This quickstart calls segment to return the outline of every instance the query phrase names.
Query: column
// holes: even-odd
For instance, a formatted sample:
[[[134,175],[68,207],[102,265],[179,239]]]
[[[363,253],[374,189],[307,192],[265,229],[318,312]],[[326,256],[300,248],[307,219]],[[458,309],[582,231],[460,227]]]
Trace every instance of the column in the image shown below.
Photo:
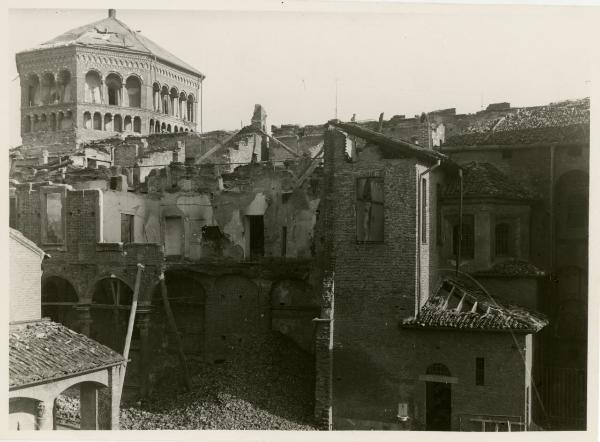
[[[90,304],[81,304],[74,307],[77,314],[78,332],[87,336],[90,336],[90,331],[92,320],[90,309]]]
[[[49,431],[53,430],[54,426],[54,418],[53,411],[54,405],[53,401],[40,401],[37,406],[36,413],[36,429],[43,431]]]
[[[140,393],[142,397],[147,397],[149,392],[149,387],[148,383],[151,351],[150,346],[149,334],[150,326],[150,318],[151,306],[139,306],[136,313],[136,325],[139,331],[140,347],[140,365],[139,363],[140,370],[139,374],[140,378]]]
[[[80,385],[80,426],[81,430],[99,430],[98,411],[98,390],[94,384],[85,382]]]
[[[121,88],[121,97],[120,105],[125,107],[129,106],[129,102],[126,88],[125,83],[122,83]]]

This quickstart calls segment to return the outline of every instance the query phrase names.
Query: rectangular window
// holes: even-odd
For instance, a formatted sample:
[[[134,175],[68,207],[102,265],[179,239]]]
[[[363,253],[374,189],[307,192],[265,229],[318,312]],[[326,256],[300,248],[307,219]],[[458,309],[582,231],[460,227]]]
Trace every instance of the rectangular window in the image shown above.
[[[476,385],[481,386],[486,385],[484,384],[485,378],[485,373],[484,358],[479,357],[477,358],[476,359],[476,364],[475,381]]]
[[[260,257],[264,256],[264,221],[262,215],[255,216],[247,216],[248,220],[250,237],[249,240],[250,251],[250,255],[251,259]]]
[[[379,177],[357,178],[356,197],[356,207],[357,241],[362,242],[383,242],[384,219],[383,190],[383,178]]]
[[[45,194],[45,212],[44,214],[45,218],[44,241],[47,244],[63,244],[64,240],[64,236],[63,215],[62,211],[63,207],[62,194],[57,192]]]
[[[463,223],[461,243],[461,259],[474,259],[474,215],[463,215]],[[453,240],[452,247],[453,255],[456,257],[458,253],[459,231],[459,225],[457,220],[453,227]]]
[[[510,234],[510,225],[506,223],[500,223],[495,226],[495,252],[496,256],[510,256],[511,252],[510,241],[511,241]]]
[[[422,179],[421,188],[421,236],[422,244],[427,244],[427,212],[428,208],[427,201],[427,179]]]
[[[285,257],[287,253],[287,226],[283,226],[282,228],[281,243],[281,257]]]
[[[121,243],[130,243],[134,242],[134,215],[127,214],[121,213]]]

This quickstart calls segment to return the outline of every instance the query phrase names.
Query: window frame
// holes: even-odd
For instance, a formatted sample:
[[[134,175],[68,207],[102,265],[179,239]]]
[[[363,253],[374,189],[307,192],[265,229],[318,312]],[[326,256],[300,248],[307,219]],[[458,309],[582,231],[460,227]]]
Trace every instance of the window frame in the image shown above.
[[[461,259],[466,259],[471,260],[475,259],[475,215],[471,214],[463,214],[463,229],[462,236]],[[457,258],[458,246],[457,242],[458,237],[457,232],[460,225],[460,221],[457,214],[456,219],[452,224],[452,235],[451,254],[455,259]],[[465,243],[465,230],[466,226],[470,226],[471,228],[469,255],[465,254],[466,248],[464,247]],[[468,223],[464,221],[468,219]]]
[[[41,228],[40,237],[42,245],[51,248],[65,250],[67,242],[66,206],[66,189],[62,187],[43,186],[40,190],[41,207],[40,226]],[[61,219],[62,241],[58,242],[52,242],[48,241],[47,232],[48,223],[47,216],[47,206],[48,194],[59,194],[61,203]]]
[[[360,176],[355,179],[354,201],[355,213],[355,239],[357,244],[383,244],[385,240],[385,186],[384,188],[385,181],[383,176],[379,175],[371,175],[367,176]],[[359,220],[361,216],[359,208],[359,202],[368,202],[381,206],[381,239],[376,239],[368,240],[359,238]],[[381,182],[381,201],[365,200],[359,197],[359,184],[361,180],[377,180]],[[366,232],[365,233],[365,237],[367,237]]]

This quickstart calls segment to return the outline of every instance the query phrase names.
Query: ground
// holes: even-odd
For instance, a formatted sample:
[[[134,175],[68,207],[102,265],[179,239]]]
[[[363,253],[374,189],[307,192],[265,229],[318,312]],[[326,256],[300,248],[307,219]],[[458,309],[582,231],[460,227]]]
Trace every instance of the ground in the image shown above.
[[[246,346],[232,360],[217,364],[189,359],[189,364],[193,379],[193,390],[187,393],[182,386],[182,375],[174,369],[160,379],[154,392],[148,400],[140,402],[123,403],[121,409],[121,429],[149,430],[160,429],[181,429],[190,430],[209,429],[232,430],[315,430],[313,419],[314,397],[314,358],[280,335],[275,334]],[[73,423],[77,420],[78,400],[62,395],[59,404],[58,416],[62,420],[71,414]]]

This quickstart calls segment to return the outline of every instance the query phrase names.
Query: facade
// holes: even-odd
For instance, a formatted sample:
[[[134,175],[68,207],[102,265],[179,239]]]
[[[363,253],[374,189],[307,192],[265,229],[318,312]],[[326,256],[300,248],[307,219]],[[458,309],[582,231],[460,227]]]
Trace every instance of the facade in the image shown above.
[[[42,318],[40,313],[41,299],[40,285],[41,277],[41,261],[47,254],[16,230],[11,229],[9,250],[11,259],[9,349],[9,424],[11,430],[51,430],[60,428],[54,413],[57,398],[68,390],[77,394],[80,399],[79,417],[81,430],[119,429],[119,410],[122,356],[97,342],[62,325]],[[101,389],[105,400],[99,404],[105,409],[100,413],[98,397]]]
[[[199,121],[198,105],[203,74],[119,21],[114,10],[110,10],[107,18],[69,31],[31,50],[18,53],[16,59],[21,85],[21,106],[23,150],[24,157],[39,156],[45,150],[52,155],[71,153],[84,141],[109,137],[121,134],[143,134],[170,132],[195,132]]]

